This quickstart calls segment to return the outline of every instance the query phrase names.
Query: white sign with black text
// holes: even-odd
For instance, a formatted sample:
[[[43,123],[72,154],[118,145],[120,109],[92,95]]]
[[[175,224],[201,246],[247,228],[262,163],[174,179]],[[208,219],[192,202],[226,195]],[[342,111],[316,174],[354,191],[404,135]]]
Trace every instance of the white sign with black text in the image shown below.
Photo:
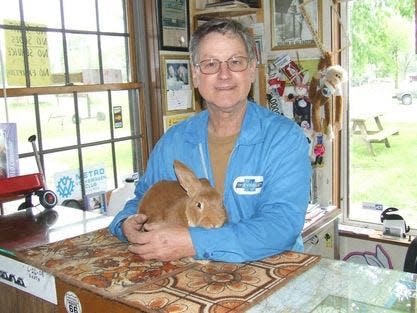
[[[57,305],[57,296],[54,276],[37,268],[15,260],[4,256],[0,255],[0,282],[16,288]]]

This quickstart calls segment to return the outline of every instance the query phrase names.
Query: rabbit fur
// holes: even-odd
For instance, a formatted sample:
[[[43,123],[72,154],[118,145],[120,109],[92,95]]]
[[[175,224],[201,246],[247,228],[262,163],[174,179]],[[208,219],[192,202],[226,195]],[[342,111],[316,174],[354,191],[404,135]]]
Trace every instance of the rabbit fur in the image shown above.
[[[221,195],[211,186],[208,180],[204,178],[198,179],[191,170],[178,160],[174,160],[174,168],[178,181],[174,181],[162,180],[152,186],[144,195],[138,206],[138,213],[145,214],[148,218],[148,222],[167,222],[180,224],[184,226],[193,227],[197,226],[207,228],[220,227],[225,223],[227,218]]]

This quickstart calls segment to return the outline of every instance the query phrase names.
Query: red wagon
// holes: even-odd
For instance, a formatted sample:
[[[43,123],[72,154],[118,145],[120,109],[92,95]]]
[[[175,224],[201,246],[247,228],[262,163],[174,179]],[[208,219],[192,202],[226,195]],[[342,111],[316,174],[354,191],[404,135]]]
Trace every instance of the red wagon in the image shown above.
[[[52,209],[57,203],[57,195],[52,191],[47,189],[44,179],[43,173],[35,143],[36,137],[37,136],[33,135],[27,140],[32,143],[38,167],[40,173],[37,173],[1,179],[0,180],[0,203],[16,200],[21,198],[25,198],[24,202],[20,204],[18,210],[21,210],[33,207],[32,196],[35,195],[39,197],[40,204],[46,209]]]

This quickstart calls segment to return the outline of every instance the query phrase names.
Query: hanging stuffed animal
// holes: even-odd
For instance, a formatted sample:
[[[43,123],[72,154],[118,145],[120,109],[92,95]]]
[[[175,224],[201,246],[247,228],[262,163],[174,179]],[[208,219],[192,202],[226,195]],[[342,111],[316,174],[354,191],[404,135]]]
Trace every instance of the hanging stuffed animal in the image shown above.
[[[332,137],[333,135],[333,128],[336,132],[341,129],[342,125],[343,109],[343,103],[341,87],[341,83],[345,80],[346,74],[345,70],[340,65],[332,65],[331,54],[327,51],[324,56],[319,61],[317,74],[312,78],[309,90],[309,98],[312,104],[312,121],[314,131],[318,133],[324,133]],[[332,102],[332,96],[335,96],[333,103],[334,103],[335,119],[333,125],[331,125],[331,113],[330,106]],[[321,115],[321,107],[324,106],[324,119]]]
[[[287,101],[292,103],[293,108],[293,118],[296,123],[302,128],[306,130],[311,130],[311,103],[307,96],[308,92],[308,87],[307,82],[309,79],[308,72],[304,77],[302,82],[294,81],[294,92],[290,92],[286,97]]]

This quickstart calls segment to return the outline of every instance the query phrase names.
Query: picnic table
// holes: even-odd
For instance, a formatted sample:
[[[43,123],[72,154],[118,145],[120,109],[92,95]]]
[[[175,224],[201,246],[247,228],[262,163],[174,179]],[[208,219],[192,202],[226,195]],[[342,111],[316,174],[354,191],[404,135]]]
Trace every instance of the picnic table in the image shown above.
[[[381,122],[382,112],[367,112],[365,113],[354,114],[350,119],[352,123],[351,134],[356,135],[360,135],[367,146],[369,151],[373,155],[375,155],[372,145],[372,143],[384,143],[387,148],[390,148],[390,144],[388,138],[390,136],[399,134],[399,130],[395,128],[385,128]],[[371,121],[373,120],[376,125],[376,129],[369,130],[367,127],[366,121]]]

